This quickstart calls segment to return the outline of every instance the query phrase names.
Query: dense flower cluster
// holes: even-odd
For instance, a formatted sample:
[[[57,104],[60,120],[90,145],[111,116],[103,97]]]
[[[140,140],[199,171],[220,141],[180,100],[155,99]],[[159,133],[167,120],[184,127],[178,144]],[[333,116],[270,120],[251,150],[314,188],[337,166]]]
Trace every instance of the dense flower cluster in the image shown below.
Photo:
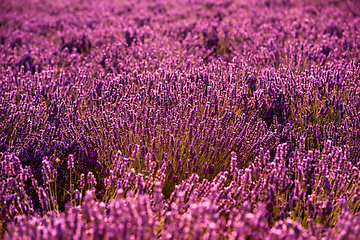
[[[4,0],[0,5],[0,236],[9,239],[355,239],[360,235],[360,8],[356,1],[326,0],[270,0],[248,1],[227,0],[81,1],[57,1],[30,0],[26,6],[19,1]]]

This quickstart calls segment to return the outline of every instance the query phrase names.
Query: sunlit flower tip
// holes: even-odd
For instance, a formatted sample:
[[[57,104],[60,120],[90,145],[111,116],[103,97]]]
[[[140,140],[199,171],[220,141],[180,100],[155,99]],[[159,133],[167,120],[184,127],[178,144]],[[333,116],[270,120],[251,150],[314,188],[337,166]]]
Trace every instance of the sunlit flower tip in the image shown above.
[[[85,186],[85,176],[86,175],[82,174],[80,176],[80,189],[83,189]]]
[[[68,169],[73,169],[74,167],[74,158],[72,154],[70,154],[68,158]]]
[[[55,161],[57,163],[59,163],[61,161],[60,158],[56,158]]]

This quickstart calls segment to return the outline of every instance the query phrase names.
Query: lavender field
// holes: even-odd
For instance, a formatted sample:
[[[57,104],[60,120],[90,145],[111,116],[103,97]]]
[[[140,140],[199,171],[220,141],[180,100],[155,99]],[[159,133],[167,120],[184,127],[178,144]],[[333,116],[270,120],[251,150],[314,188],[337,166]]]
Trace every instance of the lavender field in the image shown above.
[[[144,0],[53,1],[37,0],[21,1],[1,0],[0,8],[0,239],[275,239],[360,239],[360,2],[356,0]]]

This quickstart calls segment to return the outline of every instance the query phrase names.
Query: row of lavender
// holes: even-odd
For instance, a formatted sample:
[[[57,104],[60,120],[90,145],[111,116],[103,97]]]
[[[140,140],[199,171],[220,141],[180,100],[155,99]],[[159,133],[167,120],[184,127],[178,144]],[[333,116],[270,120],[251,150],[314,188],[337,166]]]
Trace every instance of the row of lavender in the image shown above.
[[[1,7],[0,30],[0,130],[1,172],[0,213],[1,231],[10,239],[27,238],[94,239],[141,238],[183,239],[188,238],[230,239],[249,238],[259,239],[300,238],[356,238],[360,233],[358,213],[360,209],[359,185],[360,95],[359,7],[350,1],[319,1],[309,4],[305,1],[260,1],[256,4],[233,1],[206,1],[105,2],[59,3],[30,2],[26,7],[17,2],[5,2]]]
[[[134,169],[129,167],[129,160],[118,152],[114,166],[105,180],[107,193],[113,199],[107,203],[95,199],[93,187],[97,185],[90,173],[87,177],[88,186],[82,185],[74,191],[74,198],[63,213],[56,211],[53,199],[41,186],[38,191],[42,207],[47,213],[41,217],[27,216],[23,215],[16,217],[16,223],[10,225],[8,231],[8,239],[97,239],[246,239],[357,239],[360,233],[360,218],[358,213],[360,202],[358,194],[360,190],[360,179],[359,170],[348,161],[348,153],[340,148],[333,146],[331,141],[327,141],[324,151],[304,151],[304,144],[300,144],[290,159],[286,157],[288,151],[286,143],[278,146],[274,160],[270,158],[269,152],[262,151],[248,168],[239,168],[237,156],[233,151],[229,171],[220,172],[213,180],[200,179],[197,174],[193,174],[174,188],[169,199],[165,199],[162,193],[171,162],[164,160],[159,170],[149,169],[149,174],[135,173]],[[7,198],[7,216],[18,215],[32,209],[27,202],[22,202],[19,195],[11,195],[12,199]],[[16,184],[7,187],[15,192],[24,187],[27,177],[24,170],[20,168],[21,174],[11,178]],[[47,185],[51,191],[54,182],[45,160],[42,170],[48,181]],[[69,157],[69,169],[74,168]],[[149,160],[151,167],[157,163]],[[8,158],[8,162],[19,160]]]

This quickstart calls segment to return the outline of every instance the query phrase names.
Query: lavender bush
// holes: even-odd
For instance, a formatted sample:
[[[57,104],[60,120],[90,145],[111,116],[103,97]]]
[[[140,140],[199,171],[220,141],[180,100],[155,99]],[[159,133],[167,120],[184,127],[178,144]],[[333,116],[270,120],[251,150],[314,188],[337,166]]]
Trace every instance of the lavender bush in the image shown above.
[[[32,0],[27,2],[4,0],[0,5],[0,239],[358,239],[360,235],[360,82],[360,5],[354,0],[343,1],[339,0],[270,0],[248,1],[225,0],[83,1],[52,1]]]

